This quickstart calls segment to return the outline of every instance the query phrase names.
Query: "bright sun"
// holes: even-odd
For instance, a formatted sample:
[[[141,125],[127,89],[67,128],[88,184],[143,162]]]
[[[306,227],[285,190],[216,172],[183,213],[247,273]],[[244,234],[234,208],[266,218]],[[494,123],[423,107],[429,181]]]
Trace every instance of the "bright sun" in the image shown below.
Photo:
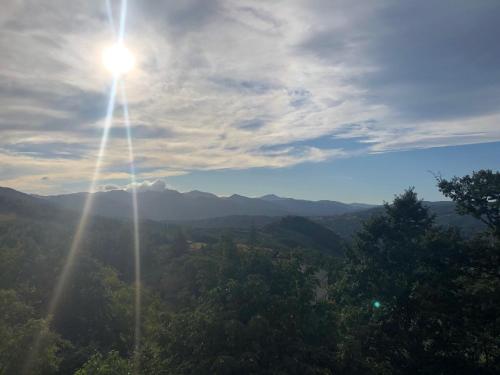
[[[125,74],[131,71],[135,65],[135,61],[134,57],[127,47],[122,44],[124,43],[117,43],[103,50],[102,58],[103,64],[107,70],[111,72],[113,75],[118,76]]]

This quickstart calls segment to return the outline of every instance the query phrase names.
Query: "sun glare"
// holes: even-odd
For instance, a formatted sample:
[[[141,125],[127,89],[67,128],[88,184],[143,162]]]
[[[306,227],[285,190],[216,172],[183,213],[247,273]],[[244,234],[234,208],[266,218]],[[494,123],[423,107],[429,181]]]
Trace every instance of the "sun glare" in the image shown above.
[[[114,75],[117,76],[123,75],[129,72],[134,68],[135,62],[134,57],[130,51],[126,46],[121,43],[118,43],[104,49],[102,56],[102,61],[105,68]]]

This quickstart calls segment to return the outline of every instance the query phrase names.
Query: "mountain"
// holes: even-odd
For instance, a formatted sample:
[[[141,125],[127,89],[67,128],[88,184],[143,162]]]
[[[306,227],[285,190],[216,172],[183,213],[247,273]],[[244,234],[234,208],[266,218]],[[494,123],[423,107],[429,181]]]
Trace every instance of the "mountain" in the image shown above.
[[[352,203],[354,204],[348,204],[335,201],[322,200],[318,201],[312,201],[289,198],[285,198],[279,197],[273,194],[261,196],[260,200],[271,202],[288,212],[298,215],[305,216],[331,216],[333,212],[335,215],[375,207],[374,205]]]
[[[213,194],[195,190],[184,194],[174,190],[166,189],[162,191],[146,191],[138,192],[139,212],[141,218],[160,221],[169,220],[188,221],[241,215],[279,217],[288,215],[305,216],[329,216],[358,211],[372,206],[367,205],[351,204],[325,200],[317,201],[298,200],[290,198],[283,198],[272,195],[256,198],[251,198],[235,194],[228,197],[219,197]],[[131,193],[121,190],[94,193],[94,214],[110,217],[129,218],[132,213]],[[62,195],[47,196],[42,198],[61,207],[73,210],[81,210],[88,193],[74,193]]]
[[[458,227],[464,235],[469,236],[486,229],[484,224],[480,221],[468,215],[457,215],[455,203],[447,201],[438,201],[436,202],[424,202],[424,205],[429,208],[430,212],[435,215],[435,220],[436,224],[446,227]],[[349,239],[357,232],[362,229],[363,223],[368,220],[373,216],[383,214],[384,210],[383,206],[379,206],[368,209],[355,212],[342,214],[337,216],[321,217],[315,218],[316,221],[329,228],[345,239]]]
[[[66,212],[44,200],[31,195],[20,192],[10,188],[0,187],[0,216],[12,216],[27,217],[37,219],[42,219],[51,218],[65,214]],[[71,216],[76,216],[73,212]]]
[[[241,229],[245,230],[251,227],[262,228],[271,228],[283,218],[289,216],[306,216],[337,234],[344,239],[349,239],[362,228],[363,222],[374,216],[383,213],[383,207],[358,204],[348,204],[331,201],[306,201],[269,195],[259,198],[250,198],[238,195],[227,197],[219,197],[213,194],[196,191],[181,193],[174,190],[146,191],[138,193],[141,219],[178,223],[193,228],[219,229],[224,228]],[[0,218],[18,217],[47,220],[76,220],[89,193],[79,193],[51,196],[38,196],[26,194],[9,188],[0,188]],[[457,226],[467,237],[485,229],[484,224],[470,216],[457,215],[454,202],[443,201],[441,202],[424,202],[431,212],[436,215],[436,223],[443,226]],[[99,216],[130,219],[132,211],[131,194],[122,190],[95,193],[92,213]],[[280,226],[292,225],[286,219]],[[325,215],[318,215],[319,211]]]
[[[207,198],[217,198],[217,196],[215,194],[204,192],[197,190],[193,190],[183,194],[185,195],[185,196],[194,198],[198,198],[202,197]]]

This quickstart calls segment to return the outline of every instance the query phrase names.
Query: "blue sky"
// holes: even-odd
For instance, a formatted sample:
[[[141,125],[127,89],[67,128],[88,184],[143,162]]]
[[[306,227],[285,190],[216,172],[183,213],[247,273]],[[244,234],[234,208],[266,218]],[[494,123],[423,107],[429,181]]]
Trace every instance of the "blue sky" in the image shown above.
[[[498,169],[500,133],[500,2],[493,0],[470,1],[454,0],[401,2],[396,0],[365,1],[331,0],[184,0],[109,0],[111,14],[103,1],[71,0],[3,0],[0,21],[0,184],[28,192],[53,194],[109,187],[126,188],[131,181],[124,112],[128,105],[135,155],[136,179],[146,188],[158,180],[180,190],[200,189],[222,194],[240,193],[253,196],[270,193],[301,198],[367,202],[379,202],[413,184],[425,199],[440,199],[428,169],[448,175],[462,175],[481,168]],[[96,185],[91,185],[105,123],[106,107],[111,88],[111,77],[102,64],[102,52],[116,41],[115,23],[123,3],[128,4],[124,42],[135,58],[135,68],[121,79],[128,99],[119,95],[112,111],[113,121]]]
[[[292,167],[277,169],[226,170],[207,172],[197,172],[168,179],[169,187],[184,191],[196,188],[222,195],[230,195],[234,193],[250,196],[259,196],[271,193],[296,198],[318,200],[323,199],[380,204],[383,201],[390,201],[394,195],[413,185],[420,197],[427,200],[446,200],[438,191],[432,173],[440,173],[446,178],[465,175],[482,168],[498,170],[500,159],[500,143],[491,143],[437,148],[366,155],[320,163],[307,163]]]

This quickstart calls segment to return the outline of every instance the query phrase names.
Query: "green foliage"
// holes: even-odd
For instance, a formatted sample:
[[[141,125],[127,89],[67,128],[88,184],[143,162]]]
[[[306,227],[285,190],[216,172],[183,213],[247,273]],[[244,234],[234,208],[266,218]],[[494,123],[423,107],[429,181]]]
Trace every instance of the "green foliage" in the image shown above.
[[[222,241],[220,258],[214,261],[221,266],[216,279],[207,280],[208,289],[195,291],[199,296],[194,306],[187,304],[176,313],[168,315],[160,325],[162,329],[156,333],[166,373],[185,374],[203,374],[207,373],[228,374],[283,373],[297,374],[330,373],[331,360],[334,356],[331,311],[328,304],[313,304],[315,281],[312,270],[303,268],[299,260],[294,258],[278,261],[264,252],[239,252],[227,240]],[[207,276],[192,268],[191,279],[203,279]],[[203,259],[203,255],[193,254],[188,264]],[[227,256],[229,248],[231,256]],[[185,280],[191,288],[191,283]]]
[[[63,336],[79,346],[85,346],[89,345],[100,350],[118,349],[123,352],[132,347],[133,335],[133,307],[134,299],[133,288],[120,281],[115,270],[109,267],[104,267],[91,258],[82,257],[78,266],[69,281],[62,299],[66,302],[60,306],[52,323]]]
[[[248,244],[252,249],[255,248],[258,243],[259,238],[258,237],[258,233],[256,228],[254,224],[252,224],[249,231],[248,242]]]
[[[457,373],[496,373],[500,368],[497,362],[499,347],[497,323],[500,310],[499,305],[498,248],[492,248],[491,243],[463,242],[455,231],[441,229],[433,225],[433,218],[418,199],[413,191],[409,190],[385,207],[385,214],[366,223],[349,252],[344,266],[332,290],[332,295],[338,306],[338,328],[341,341],[338,354],[343,370],[348,373],[385,373],[389,374],[430,373],[448,374]],[[380,307],[374,307],[374,301],[379,301]]]
[[[173,255],[177,256],[185,254],[188,250],[189,246],[186,238],[183,231],[180,229],[178,229],[173,240],[172,249]]]
[[[490,170],[481,170],[477,172],[473,172],[472,176],[467,175],[461,178],[455,177],[449,181],[438,177],[438,187],[443,194],[456,202],[459,213],[464,214],[469,214],[484,222],[492,231],[498,237],[500,237],[500,172],[494,172]]]
[[[295,216],[288,216],[281,219],[275,223],[271,224],[263,229],[268,236],[267,241],[267,246],[273,245],[280,248],[289,249],[307,249],[309,252],[316,251],[326,255],[332,255],[339,256],[343,255],[343,242],[337,234],[321,225],[309,219]]]
[[[76,222],[75,218],[62,212],[43,213],[43,207],[35,206],[35,218],[28,217],[31,202],[11,192],[16,200],[2,206],[0,221],[0,374],[36,373],[41,374],[348,374],[500,374],[500,242],[488,234],[464,240],[458,231],[437,226],[435,218],[413,190],[409,190],[384,206],[381,214],[367,221],[350,244],[345,244],[331,231],[308,219],[291,217],[259,229],[222,231],[213,229],[189,231],[189,238],[204,246],[189,246],[185,233],[181,228],[153,222],[141,223],[142,267],[142,337],[140,350],[134,350],[134,288],[132,223],[99,218],[92,219],[54,316],[45,320],[47,305],[65,260]],[[498,173],[480,171],[468,177],[439,182],[442,191],[456,201],[462,213],[470,213],[486,222],[495,234],[498,227]],[[31,366],[24,365],[29,356]]]
[[[51,331],[46,321],[42,319],[38,319],[34,318],[34,310],[22,302],[17,294],[14,290],[8,290],[0,289],[0,374],[17,374],[21,373],[32,374],[51,374],[57,369],[61,359],[59,355],[64,343],[57,334]],[[28,352],[30,355],[30,366],[25,368]],[[40,344],[34,353],[34,342],[38,340]]]
[[[105,356],[99,353],[92,356],[80,369],[75,372],[75,375],[126,375],[133,374],[133,367],[127,359],[121,357],[117,351],[111,351]]]

